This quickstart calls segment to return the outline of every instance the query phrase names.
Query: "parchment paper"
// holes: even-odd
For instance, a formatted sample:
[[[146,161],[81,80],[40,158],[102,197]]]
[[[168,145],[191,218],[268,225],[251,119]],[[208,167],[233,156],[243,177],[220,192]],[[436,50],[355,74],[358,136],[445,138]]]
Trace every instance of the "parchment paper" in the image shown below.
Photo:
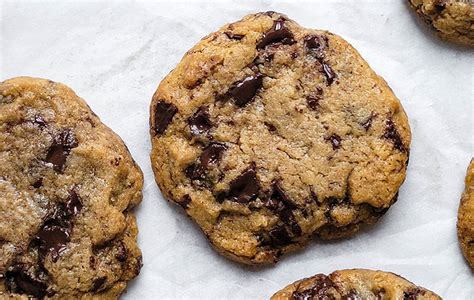
[[[370,268],[394,272],[449,299],[474,299],[474,276],[463,260],[456,237],[456,216],[466,168],[473,152],[474,51],[439,41],[409,9],[404,0],[382,1],[215,1],[159,2],[3,1],[1,5],[0,80],[22,75],[47,78],[67,84],[85,99],[102,120],[123,138],[145,175],[144,199],[136,211],[140,230],[139,243],[143,252],[144,266],[139,277],[130,284],[124,299],[266,299],[283,286],[304,277],[346,268]],[[227,23],[235,21],[249,13],[268,10],[283,12],[303,26],[329,30],[342,36],[355,46],[378,74],[384,77],[401,101],[410,119],[413,137],[408,175],[401,189],[399,199],[378,224],[349,239],[331,242],[314,242],[302,251],[285,257],[275,266],[259,268],[241,266],[222,257],[214,251],[196,225],[191,222],[179,208],[164,201],[154,180],[149,161],[148,109],[151,97],[160,81],[179,61],[184,53],[204,36]]]

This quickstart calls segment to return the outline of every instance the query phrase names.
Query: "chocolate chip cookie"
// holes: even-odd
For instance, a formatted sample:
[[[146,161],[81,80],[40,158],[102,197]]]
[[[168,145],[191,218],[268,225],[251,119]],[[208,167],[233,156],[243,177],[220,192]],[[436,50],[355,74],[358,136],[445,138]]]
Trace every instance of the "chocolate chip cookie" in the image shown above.
[[[363,269],[346,270],[336,271],[328,275],[320,274],[294,282],[272,296],[270,300],[300,300],[323,299],[390,299],[420,300],[423,299],[442,299],[438,295],[428,290],[418,286],[395,274],[387,272],[367,270]]]
[[[161,82],[153,97],[150,109],[150,120],[152,144],[151,160],[156,180],[165,198],[182,206],[188,215],[200,226],[215,248],[228,257],[241,262],[253,264],[276,262],[282,254],[302,247],[315,235],[327,239],[347,236],[357,231],[362,225],[375,223],[397,199],[397,191],[404,180],[411,136],[407,118],[399,101],[381,77],[377,76],[354,48],[340,37],[326,31],[306,29],[279,13],[267,12],[250,15],[209,35],[188,51],[176,68]]]
[[[463,253],[467,261],[472,268],[474,268],[474,159],[471,159],[471,161],[467,171],[465,182],[465,189],[462,196],[458,212],[458,220],[457,225],[459,242]]]
[[[424,21],[426,23],[436,32],[438,36],[446,40],[467,46],[474,47],[474,2],[467,0],[408,0],[409,4]]]
[[[141,265],[141,253],[137,245],[137,228],[134,216],[130,210],[141,201],[142,195],[143,176],[121,139],[100,121],[83,100],[66,86],[49,80],[22,77],[0,82],[0,298],[79,299],[97,297],[104,299],[115,299],[125,290],[127,281],[138,275]]]

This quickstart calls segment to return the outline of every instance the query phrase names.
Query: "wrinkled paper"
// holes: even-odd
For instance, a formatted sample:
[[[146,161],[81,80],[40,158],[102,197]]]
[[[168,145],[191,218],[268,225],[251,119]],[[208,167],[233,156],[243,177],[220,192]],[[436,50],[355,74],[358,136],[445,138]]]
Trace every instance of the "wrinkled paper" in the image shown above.
[[[320,1],[307,2],[295,1],[132,1],[108,2],[88,1],[1,1],[0,80],[22,75],[47,78],[67,84],[86,100],[103,121],[123,138],[145,175],[144,198],[136,212],[140,230],[139,243],[143,252],[144,265],[139,277],[130,284],[122,299],[266,299],[279,289],[300,278],[346,268],[368,268],[394,272],[449,299],[474,299],[474,276],[463,259],[456,236],[456,216],[466,168],[473,152],[474,51],[439,41],[407,6],[404,0],[382,1]],[[316,241],[303,250],[285,257],[275,266],[259,267],[242,266],[218,255],[210,246],[198,227],[186,217],[180,208],[164,201],[154,180],[149,160],[150,142],[148,132],[149,102],[159,82],[180,60],[183,54],[203,37],[226,23],[233,22],[249,13],[269,10],[283,12],[305,27],[328,30],[345,38],[356,48],[378,74],[384,77],[402,103],[409,117],[413,136],[409,168],[406,181],[401,188],[398,201],[376,225],[364,230],[352,238],[330,242]]]

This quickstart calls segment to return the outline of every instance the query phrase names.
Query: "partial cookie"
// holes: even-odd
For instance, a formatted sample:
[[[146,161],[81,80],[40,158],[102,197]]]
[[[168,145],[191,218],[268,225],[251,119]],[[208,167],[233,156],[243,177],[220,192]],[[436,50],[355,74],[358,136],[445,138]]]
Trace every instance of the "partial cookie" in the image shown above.
[[[320,274],[294,282],[272,296],[270,300],[301,300],[324,299],[355,299],[373,300],[392,299],[418,300],[425,299],[442,299],[438,295],[424,288],[417,286],[403,278],[393,273],[360,269],[351,269],[347,270],[336,271],[328,275]]]
[[[438,36],[446,40],[456,43],[472,47],[474,47],[474,4],[472,1],[462,0],[408,0],[410,5],[425,22],[430,25],[432,29],[436,32]]]
[[[306,29],[279,13],[269,12],[250,15],[207,36],[187,53],[177,67],[162,81],[153,97],[150,109],[152,145],[151,159],[156,180],[165,198],[182,206],[193,220],[197,222],[211,242],[222,254],[241,262],[254,264],[276,262],[282,254],[302,247],[315,235],[328,239],[347,236],[357,231],[362,225],[375,223],[396,200],[399,187],[404,181],[411,137],[407,118],[400,103],[383,79],[377,76],[351,45],[339,37],[326,31]]]
[[[98,297],[102,299],[115,299],[125,290],[127,281],[137,276],[142,265],[141,253],[137,245],[137,229],[135,218],[130,210],[141,201],[142,195],[143,176],[123,142],[113,131],[104,125],[81,98],[65,85],[42,79],[19,77],[0,83],[0,297],[24,299],[30,298],[63,299]]]
[[[474,268],[474,159],[471,160],[470,164],[467,170],[465,181],[465,189],[462,196],[458,212],[458,220],[457,225],[458,233],[458,237],[461,248],[466,259],[472,268]]]

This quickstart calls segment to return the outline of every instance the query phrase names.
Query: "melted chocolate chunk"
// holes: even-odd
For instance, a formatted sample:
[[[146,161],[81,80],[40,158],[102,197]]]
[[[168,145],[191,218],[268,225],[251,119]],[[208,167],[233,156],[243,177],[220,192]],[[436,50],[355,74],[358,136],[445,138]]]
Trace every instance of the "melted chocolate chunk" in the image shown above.
[[[233,180],[230,184],[230,188],[226,196],[227,199],[240,203],[248,203],[256,198],[258,194],[259,188],[259,184],[256,176],[255,165],[253,165],[247,169],[239,176]]]
[[[309,109],[310,107],[312,110],[316,110],[317,109],[319,105],[319,101],[322,99],[323,91],[320,87],[318,87],[315,92],[307,96],[306,98]]]
[[[39,248],[40,254],[44,257],[49,253],[51,253],[53,263],[56,262],[62,252],[66,249],[66,245],[70,240],[70,236],[71,232],[70,228],[66,228],[56,225],[47,224],[41,229],[37,235],[37,239],[39,243]]]
[[[184,172],[187,177],[192,180],[205,179],[204,173],[206,172],[200,163],[194,163],[196,164],[192,164],[185,168]]]
[[[272,44],[278,43],[290,45],[295,43],[294,37],[291,31],[284,24],[286,20],[284,18],[280,18],[275,20],[271,29],[266,32],[261,40],[257,45],[257,49],[261,49],[266,47],[267,45]]]
[[[103,276],[95,279],[94,280],[92,285],[91,292],[97,292],[103,285],[106,281],[107,277]]]
[[[193,116],[188,119],[188,123],[192,134],[197,135],[201,134],[206,133],[211,129],[213,125],[210,120],[210,118],[207,107],[201,107]]]
[[[336,75],[332,69],[327,63],[323,62],[321,62],[324,74],[326,78],[327,84],[328,86],[332,84],[333,83],[336,76]]]
[[[295,218],[293,212],[293,210],[297,208],[297,206],[285,193],[281,187],[280,183],[277,181],[272,184],[272,193],[270,197],[264,201],[264,206],[272,210],[279,215],[280,219],[286,223],[288,227],[294,235],[299,236],[303,233]]]
[[[342,140],[340,136],[336,134],[334,134],[329,137],[329,138],[326,139],[331,142],[334,151],[341,147],[341,140]]]
[[[63,130],[59,135],[55,137],[53,143],[49,149],[46,157],[45,162],[53,164],[53,169],[58,172],[62,172],[64,165],[69,154],[72,148],[78,147],[78,143],[75,137],[73,132],[70,130]]]
[[[32,185],[34,188],[38,188],[42,187],[43,183],[43,179],[41,178],[39,178],[39,179],[35,181]]]
[[[446,0],[438,0],[434,5],[435,8],[438,13],[441,13],[446,7],[446,5],[448,1]]]
[[[124,262],[126,261],[128,257],[128,253],[127,249],[122,241],[119,242],[117,249],[117,254],[116,252],[115,257],[118,261],[122,262]]]
[[[404,292],[404,300],[416,300],[418,295],[423,294],[423,291],[421,289],[417,288],[412,288],[414,289],[410,289]]]
[[[267,127],[270,132],[274,132],[278,129],[272,124],[267,122],[264,122],[265,126]]]
[[[273,185],[273,192],[271,196],[271,198],[281,202],[285,204],[284,205],[290,209],[295,209],[297,206],[285,193],[282,188],[279,181],[276,181]]]
[[[234,100],[235,104],[240,107],[244,106],[251,101],[252,101],[261,87],[263,82],[263,74],[258,73],[247,77],[245,79],[235,84],[231,89],[229,93]]]
[[[21,266],[17,265],[10,269],[12,270],[6,272],[5,276],[6,280],[6,284],[10,292],[23,294],[27,294],[37,298],[41,299],[45,297],[47,293],[47,287],[45,283],[36,278],[34,278],[28,274],[26,270],[23,270]]]
[[[170,123],[171,123],[172,119],[177,112],[178,110],[176,106],[170,103],[164,102],[165,101],[160,101],[156,104],[155,109],[155,113],[154,128],[156,135],[162,135],[165,131]]]
[[[191,204],[191,198],[190,196],[186,194],[182,198],[178,203],[182,208],[186,209],[188,206],[190,202]]]
[[[215,142],[216,143],[211,143],[209,146],[204,149],[200,157],[200,163],[204,168],[208,168],[213,165],[216,165],[222,157],[223,153],[228,148],[223,144]]]
[[[311,279],[315,281],[312,287],[308,289],[301,291],[297,291],[293,292],[293,299],[296,300],[323,299],[332,299],[335,297],[329,293],[331,288],[333,287],[333,283],[328,276],[322,274],[318,274]]]
[[[284,246],[292,243],[291,237],[289,235],[285,227],[283,226],[277,226],[269,231],[269,235],[271,240],[271,244],[274,246]]]
[[[395,126],[392,120],[389,118],[388,120],[387,118],[385,132],[383,136],[384,138],[392,141],[394,145],[395,148],[402,152],[406,151],[406,149],[400,136],[398,131]]]
[[[65,205],[65,210],[66,216],[73,216],[78,214],[81,210],[83,206],[80,198],[76,191],[73,189],[69,191],[69,196]]]
[[[320,59],[324,58],[324,52],[328,45],[328,39],[326,36],[318,35],[309,35],[311,36],[306,36],[304,40],[305,46],[307,50],[310,54],[314,56],[318,59]]]
[[[227,32],[229,31],[223,33],[230,39],[235,40],[241,40],[244,36],[245,35],[239,34],[235,34],[231,32]]]

